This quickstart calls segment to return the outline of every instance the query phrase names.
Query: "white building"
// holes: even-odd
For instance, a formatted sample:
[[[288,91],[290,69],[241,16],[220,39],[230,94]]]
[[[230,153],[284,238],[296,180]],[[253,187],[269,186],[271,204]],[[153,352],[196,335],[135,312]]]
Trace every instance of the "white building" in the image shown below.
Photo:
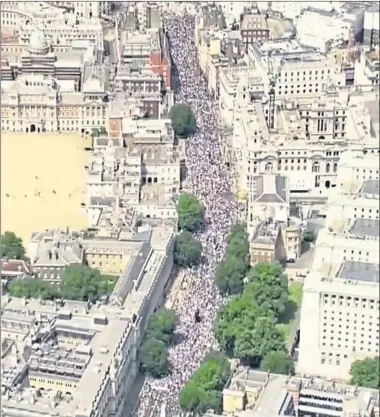
[[[87,255],[96,260],[99,266],[123,260],[123,270],[107,304],[101,303],[94,305],[84,302],[66,301],[64,305],[58,303],[2,297],[2,312],[1,316],[3,348],[9,346],[7,351],[3,350],[2,366],[4,377],[2,381],[2,416],[9,417],[21,414],[26,417],[44,417],[54,415],[58,417],[106,417],[111,414],[120,417],[124,415],[134,385],[138,367],[137,353],[150,316],[161,303],[173,268],[173,228],[162,225],[123,237],[123,242],[111,238],[85,240]],[[29,367],[20,357],[25,347],[30,351],[28,358]],[[15,389],[16,385],[26,375],[28,387]],[[39,344],[40,339],[51,342]],[[40,354],[42,348],[44,353],[42,362]],[[56,393],[63,390],[64,396]]]
[[[379,4],[375,2],[373,6],[364,12],[363,33],[363,41],[364,45],[373,46],[379,45],[379,41],[380,37],[379,38],[380,28],[380,11]]]
[[[340,59],[331,54],[324,54],[308,51],[303,48],[295,40],[285,42],[272,42],[264,43],[260,48],[256,45],[250,45],[245,60],[247,65],[221,68],[219,74],[219,103],[221,110],[221,117],[230,126],[233,119],[233,113],[239,84],[246,84],[246,93],[255,99],[268,98],[271,80],[275,79],[275,97],[277,102],[294,98],[306,98],[319,97],[331,85],[338,86],[346,86],[346,75]],[[269,52],[272,58],[267,57]],[[241,80],[242,76],[247,80]]]
[[[133,209],[137,214],[146,218],[156,218],[176,221],[177,217],[175,199],[180,190],[181,162],[179,151],[174,144],[174,135],[169,121],[164,119],[156,120],[149,120],[145,119],[135,120],[125,118],[123,124],[123,133],[127,146],[126,148],[119,139],[98,138],[95,142],[95,150],[92,156],[87,173],[87,207],[90,226],[95,228],[101,220],[99,206],[109,207],[113,205],[115,210],[125,207]]]
[[[348,42],[352,23],[346,19],[340,14],[335,11],[327,11],[310,8],[303,11],[300,16],[296,19],[297,34],[297,38],[302,45],[311,47],[321,52],[327,52],[330,48],[331,45],[337,42]]]
[[[348,379],[351,365],[355,360],[379,356],[379,209],[378,205],[379,193],[379,161],[377,155],[348,152],[342,155],[338,177],[339,186],[336,193],[329,201],[326,229],[320,231],[316,244],[315,254],[310,272],[305,281],[301,311],[299,358],[297,372],[308,375],[321,376],[339,380]]]
[[[241,104],[235,107],[233,133],[231,143],[235,156],[237,190],[249,193],[254,176],[266,173],[274,173],[287,176],[289,181],[289,188],[292,193],[303,192],[322,194],[330,188],[336,186],[337,169],[340,156],[346,149],[365,149],[370,153],[379,152],[376,136],[376,124],[372,124],[371,114],[376,115],[375,110],[376,106],[372,108],[371,98],[375,99],[375,94],[351,95],[349,101],[347,94],[337,97],[333,95],[313,101],[299,100],[297,104],[289,101],[276,109],[276,129],[268,129],[268,107],[258,102],[249,104],[247,97],[243,99],[244,91],[240,90],[237,96]]]

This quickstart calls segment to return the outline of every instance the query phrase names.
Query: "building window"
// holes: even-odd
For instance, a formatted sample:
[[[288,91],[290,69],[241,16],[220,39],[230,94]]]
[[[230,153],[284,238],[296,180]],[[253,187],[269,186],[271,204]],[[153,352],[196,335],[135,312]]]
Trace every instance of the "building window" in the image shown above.
[[[320,166],[319,162],[314,162],[312,166],[312,172],[317,173],[321,172],[320,171]]]

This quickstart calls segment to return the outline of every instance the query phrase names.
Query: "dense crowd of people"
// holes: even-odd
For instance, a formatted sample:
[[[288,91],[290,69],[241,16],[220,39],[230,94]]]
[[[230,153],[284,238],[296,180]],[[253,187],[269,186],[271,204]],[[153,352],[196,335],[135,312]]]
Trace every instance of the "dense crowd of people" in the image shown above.
[[[161,404],[165,404],[166,415],[181,416],[178,401],[179,393],[186,382],[197,369],[207,354],[216,345],[213,333],[213,324],[216,313],[223,301],[214,284],[215,270],[224,253],[226,237],[231,228],[237,208],[230,192],[231,170],[223,162],[219,144],[217,120],[214,110],[215,106],[209,95],[206,82],[199,71],[196,47],[194,40],[194,17],[185,12],[180,15],[167,15],[165,26],[169,36],[173,61],[177,68],[179,80],[179,86],[176,96],[176,102],[189,104],[196,116],[197,133],[188,139],[187,160],[188,175],[184,185],[185,190],[196,195],[206,208],[205,227],[196,235],[203,245],[203,254],[201,266],[187,270],[185,279],[186,283],[183,296],[174,306],[179,322],[176,331],[179,335],[180,341],[170,348],[171,373],[168,377],[158,380],[148,378],[141,392],[137,416],[160,415]],[[157,413],[153,412],[152,404],[155,404]]]

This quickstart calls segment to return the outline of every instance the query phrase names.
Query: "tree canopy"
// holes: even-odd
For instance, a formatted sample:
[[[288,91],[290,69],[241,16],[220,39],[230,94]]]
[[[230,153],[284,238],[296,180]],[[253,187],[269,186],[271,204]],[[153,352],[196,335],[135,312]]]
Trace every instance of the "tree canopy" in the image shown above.
[[[275,352],[268,352],[263,358],[260,364],[260,370],[267,372],[276,373],[288,375],[293,375],[295,371],[293,362],[289,356],[285,352],[279,351],[278,352],[274,351]]]
[[[284,311],[288,298],[288,283],[287,278],[284,274],[281,266],[274,264],[265,263],[257,265],[251,269],[248,275],[248,283],[245,289],[245,293],[249,296],[265,311],[272,311],[277,318],[282,311]]]
[[[156,378],[161,378],[167,375],[170,369],[168,347],[173,341],[174,333],[176,325],[176,320],[175,311],[163,308],[155,313],[150,317],[145,335],[139,351],[139,356],[142,370],[148,374]]]
[[[147,338],[141,347],[140,354],[141,366],[143,371],[147,373],[156,378],[161,378],[167,375],[169,371],[169,365],[167,348],[164,342],[160,340],[153,338]]]
[[[179,266],[186,266],[184,267],[192,266],[198,264],[201,258],[202,252],[202,244],[197,240],[193,237],[191,233],[185,230],[176,236],[175,243],[174,253],[175,259],[175,263]]]
[[[102,276],[99,270],[80,265],[67,266],[62,275],[59,286],[61,296],[66,299],[82,301],[94,301],[104,295],[108,294],[111,288],[107,276],[106,278]]]
[[[245,363],[253,366],[258,364],[263,356],[268,352],[275,351],[284,351],[284,339],[275,326],[275,319],[273,313],[268,312],[267,314],[253,301],[245,295],[232,297],[220,310],[217,317],[215,329],[215,335],[222,349],[231,356],[241,359]]]
[[[36,298],[48,299],[61,298],[80,301],[94,301],[98,299],[102,296],[110,293],[116,283],[117,277],[103,275],[97,270],[81,265],[67,266],[62,275],[59,285],[41,279],[35,278],[16,279],[12,281],[8,288],[9,293],[15,297]]]
[[[175,329],[176,325],[176,318],[175,313],[173,310],[162,308],[152,315],[149,321],[146,333],[146,338],[155,338],[165,343],[165,345],[170,345],[172,342]]]
[[[244,283],[249,267],[249,248],[248,235],[244,225],[236,224],[227,238],[227,245],[223,261],[219,264],[216,272],[215,281],[220,292],[224,294],[239,294],[243,291]]]
[[[239,253],[239,240],[232,232],[228,239],[227,254],[225,260],[219,268],[224,268],[228,265],[229,269],[222,272],[218,270],[216,278],[218,284],[218,274],[239,283],[241,291],[235,290],[235,294],[219,311],[215,323],[215,335],[221,348],[229,355],[240,359],[245,363],[256,367],[262,360],[264,356],[272,352],[285,355],[285,339],[276,326],[280,314],[284,309],[288,300],[288,284],[280,266],[269,264],[259,264],[249,270],[246,282],[244,284],[244,278],[247,274],[248,269],[234,269],[228,263],[228,258]],[[234,287],[229,283],[230,293],[234,293]],[[242,250],[240,260],[246,251]],[[239,234],[244,233],[240,230],[235,232]],[[241,277],[236,278],[239,272]]]
[[[227,357],[219,353],[213,353],[208,356],[200,367],[193,375],[181,391],[179,397],[180,406],[185,411],[202,414],[209,409],[213,409],[217,412],[221,410],[222,402],[222,391],[230,375],[230,366]]]
[[[379,357],[375,357],[373,358],[367,358],[363,360],[358,360],[353,363],[350,370],[351,380],[351,384],[356,385],[363,387],[375,389],[380,389],[380,378]]]
[[[190,232],[194,232],[198,230],[202,227],[204,219],[205,209],[203,205],[199,201],[196,196],[188,193],[184,193],[180,195],[177,205],[177,208],[179,227],[180,230],[186,230]]]
[[[59,291],[57,287],[48,282],[39,279],[29,278],[20,279],[12,280],[7,289],[10,295],[15,297],[26,298],[34,298],[49,299],[51,300],[59,296]]]
[[[180,136],[187,137],[192,134],[196,132],[196,121],[195,116],[190,107],[186,104],[176,104],[171,108],[170,112],[170,116],[173,128],[175,133]]]
[[[1,237],[1,257],[11,259],[24,259],[25,255],[25,250],[23,244],[22,239],[16,236],[14,232],[6,231]]]

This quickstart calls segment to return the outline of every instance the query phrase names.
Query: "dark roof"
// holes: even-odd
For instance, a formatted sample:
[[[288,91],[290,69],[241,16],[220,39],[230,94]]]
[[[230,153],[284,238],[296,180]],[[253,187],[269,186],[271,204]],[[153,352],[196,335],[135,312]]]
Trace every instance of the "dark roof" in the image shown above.
[[[368,282],[372,282],[379,283],[379,265],[374,263],[370,263],[351,261],[346,260],[342,265],[338,274],[338,277],[345,279],[356,281]]]
[[[116,202],[116,198],[112,197],[91,197],[90,200],[90,205],[108,206],[111,207],[115,206]]]
[[[286,179],[284,176],[280,176],[272,174],[267,175],[254,176],[255,191],[254,192],[253,198],[256,202],[271,203],[286,203],[287,198],[286,193]]]
[[[148,259],[150,255],[151,250],[151,246],[149,242],[143,242],[140,248],[138,253],[131,261],[123,272],[118,281],[115,288],[115,293],[113,294],[117,299],[119,304],[122,305],[125,299],[129,293],[133,290],[134,284],[138,279],[143,271],[144,266]]]
[[[379,196],[379,188],[380,184],[378,180],[371,179],[364,181],[363,185],[360,190],[360,194],[370,194]]]
[[[375,219],[371,219],[357,218],[354,222],[350,230],[350,233],[356,235],[361,236],[376,237],[378,238],[380,233],[379,226],[380,228],[380,224],[379,220]]]
[[[30,272],[29,266],[23,261],[22,260],[8,259],[2,259],[1,262],[1,273],[3,274],[12,273],[29,274]]]

